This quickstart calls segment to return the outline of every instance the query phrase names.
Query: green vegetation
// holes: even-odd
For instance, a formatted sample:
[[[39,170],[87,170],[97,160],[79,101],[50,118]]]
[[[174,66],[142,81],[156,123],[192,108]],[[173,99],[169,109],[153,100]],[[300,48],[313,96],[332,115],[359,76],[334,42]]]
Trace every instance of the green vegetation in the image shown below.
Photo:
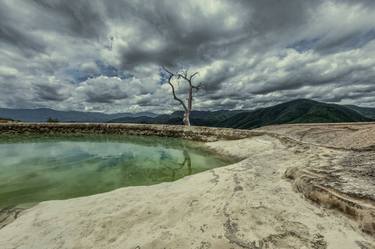
[[[190,115],[190,124],[197,126],[222,127],[249,129],[272,124],[297,123],[360,122],[375,121],[375,108],[329,104],[306,99],[298,99],[270,107],[253,110],[240,110],[196,111],[192,111]],[[109,114],[90,112],[71,112],[57,111],[50,109],[0,109],[0,116],[10,119],[31,122],[98,122],[121,123],[160,124],[169,124],[178,125],[183,124],[184,111],[177,111],[170,114],[166,114],[158,115],[150,112],[132,113],[121,113]]]
[[[247,129],[251,128],[255,128],[267,125],[278,124],[305,123],[328,123],[351,122],[361,122],[372,121],[371,119],[363,116],[357,112],[350,109],[344,106],[323,103],[305,99],[296,100],[270,107],[257,110],[250,112],[245,112],[235,115],[228,119],[218,124],[219,127],[226,127]]]
[[[192,125],[248,129],[255,128],[267,125],[278,124],[301,123],[328,123],[351,122],[362,122],[373,121],[373,119],[365,116],[354,110],[345,106],[324,103],[306,99],[298,99],[292,101],[273,106],[267,108],[263,108],[252,111],[229,111],[225,110],[212,112],[208,111],[193,111],[190,117]],[[161,124],[182,124],[182,120],[183,112],[175,112],[170,115],[160,115],[156,117],[141,117],[131,118],[125,117],[112,120],[109,122],[124,123],[138,123]]]
[[[59,121],[60,120],[56,119],[49,117],[47,120],[48,123],[58,123]]]
[[[227,119],[236,114],[244,112],[242,111],[235,111],[221,110],[219,111],[192,111],[190,115],[190,120],[193,125],[200,126],[215,126],[219,123]],[[157,124],[182,124],[182,119],[184,112],[180,111],[176,111],[169,115],[161,115],[154,117],[140,116],[142,117],[124,117],[116,119],[109,121],[111,123],[134,123]]]
[[[347,105],[349,106],[345,106],[355,111],[368,118],[375,119],[375,108],[363,107],[356,106],[352,105]]]

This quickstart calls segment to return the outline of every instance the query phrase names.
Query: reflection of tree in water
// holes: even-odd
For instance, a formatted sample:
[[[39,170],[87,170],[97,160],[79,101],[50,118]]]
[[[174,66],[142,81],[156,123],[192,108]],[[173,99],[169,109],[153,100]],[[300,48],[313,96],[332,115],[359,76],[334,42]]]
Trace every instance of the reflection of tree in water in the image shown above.
[[[184,148],[183,151],[183,155],[184,159],[183,162],[179,163],[177,163],[178,167],[174,168],[174,167],[165,166],[167,167],[164,167],[171,171],[171,176],[173,181],[176,180],[176,173],[186,167],[187,167],[187,174],[182,173],[184,174],[182,175],[191,175],[192,173],[191,158],[189,153],[187,149]]]
[[[163,161],[167,160],[172,158],[170,154],[163,150],[161,150],[159,151],[160,155],[160,160]]]
[[[139,160],[139,158],[124,153],[121,157],[114,160],[110,160],[114,167],[105,167],[106,170],[119,168],[118,174],[121,175],[121,182],[128,186],[153,184],[166,181],[173,181],[187,175],[192,175],[192,163],[188,148],[183,147],[178,150],[182,154],[183,160],[181,160],[181,156],[172,155],[170,151],[160,150],[157,152],[159,155],[158,159],[149,160],[147,159]],[[103,168],[98,169],[103,171]]]

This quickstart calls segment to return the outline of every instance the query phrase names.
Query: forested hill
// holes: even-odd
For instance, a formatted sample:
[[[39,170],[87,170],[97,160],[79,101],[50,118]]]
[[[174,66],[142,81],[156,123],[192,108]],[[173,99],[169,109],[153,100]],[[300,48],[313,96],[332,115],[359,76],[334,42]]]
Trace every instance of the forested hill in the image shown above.
[[[191,125],[220,127],[249,129],[274,124],[297,123],[328,123],[351,122],[364,122],[373,121],[373,119],[362,114],[357,110],[344,106],[333,104],[329,104],[306,99],[299,99],[265,108],[258,109],[253,111],[227,111],[227,110],[211,112],[207,111],[193,111],[191,115]],[[139,123],[170,124],[182,124],[182,120],[183,112],[175,112],[170,115],[161,115],[154,117],[125,117],[112,120],[109,122]]]
[[[218,124],[219,127],[241,128],[246,129],[259,127],[267,125],[278,124],[303,123],[328,123],[351,122],[362,122],[371,121],[373,120],[362,115],[358,112],[344,106],[333,104],[329,104],[306,99],[298,99],[270,107],[248,112],[244,112],[234,115],[226,120],[223,121]]]
[[[192,125],[203,126],[236,128],[249,129],[272,124],[299,123],[321,123],[352,122],[363,122],[375,120],[375,108],[329,104],[306,99],[299,99],[276,105],[270,107],[257,109],[252,111],[243,110],[195,111],[191,112],[191,121]],[[170,114],[166,114],[158,115],[150,112],[132,113],[121,113],[109,114],[94,112],[60,111],[45,108],[37,109],[12,109],[0,108],[0,118],[12,120],[30,122],[45,122],[48,120],[52,120],[56,122],[99,122],[122,123],[171,124],[182,124],[183,111],[177,111]]]

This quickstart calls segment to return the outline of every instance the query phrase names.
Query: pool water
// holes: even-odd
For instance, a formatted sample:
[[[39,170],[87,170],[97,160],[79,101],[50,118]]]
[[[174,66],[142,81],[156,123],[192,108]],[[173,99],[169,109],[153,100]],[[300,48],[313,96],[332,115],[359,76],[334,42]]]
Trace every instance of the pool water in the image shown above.
[[[47,200],[63,199],[100,193],[126,186],[148,185],[176,180],[185,176],[231,163],[233,160],[218,155],[208,150],[201,144],[180,139],[142,136],[110,136],[98,135],[94,136],[36,137],[32,136],[0,137],[0,208],[17,206],[21,204],[34,203]]]

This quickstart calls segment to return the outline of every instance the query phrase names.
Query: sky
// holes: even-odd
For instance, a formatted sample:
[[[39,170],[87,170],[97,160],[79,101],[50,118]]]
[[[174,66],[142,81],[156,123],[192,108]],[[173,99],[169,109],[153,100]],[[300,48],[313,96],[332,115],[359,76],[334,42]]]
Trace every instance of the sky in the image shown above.
[[[149,111],[163,113],[181,109],[178,102],[174,101],[162,67],[176,72],[187,69],[189,73],[199,72],[195,82],[202,82],[204,87],[194,94],[193,110],[243,109],[255,109],[299,98],[305,98],[334,103],[375,107],[375,1],[369,0],[189,0],[180,1],[164,0],[0,0],[0,107],[11,108],[35,108],[46,107],[61,110],[96,111],[109,113]],[[183,82],[175,82],[180,97],[185,99],[186,86]]]

